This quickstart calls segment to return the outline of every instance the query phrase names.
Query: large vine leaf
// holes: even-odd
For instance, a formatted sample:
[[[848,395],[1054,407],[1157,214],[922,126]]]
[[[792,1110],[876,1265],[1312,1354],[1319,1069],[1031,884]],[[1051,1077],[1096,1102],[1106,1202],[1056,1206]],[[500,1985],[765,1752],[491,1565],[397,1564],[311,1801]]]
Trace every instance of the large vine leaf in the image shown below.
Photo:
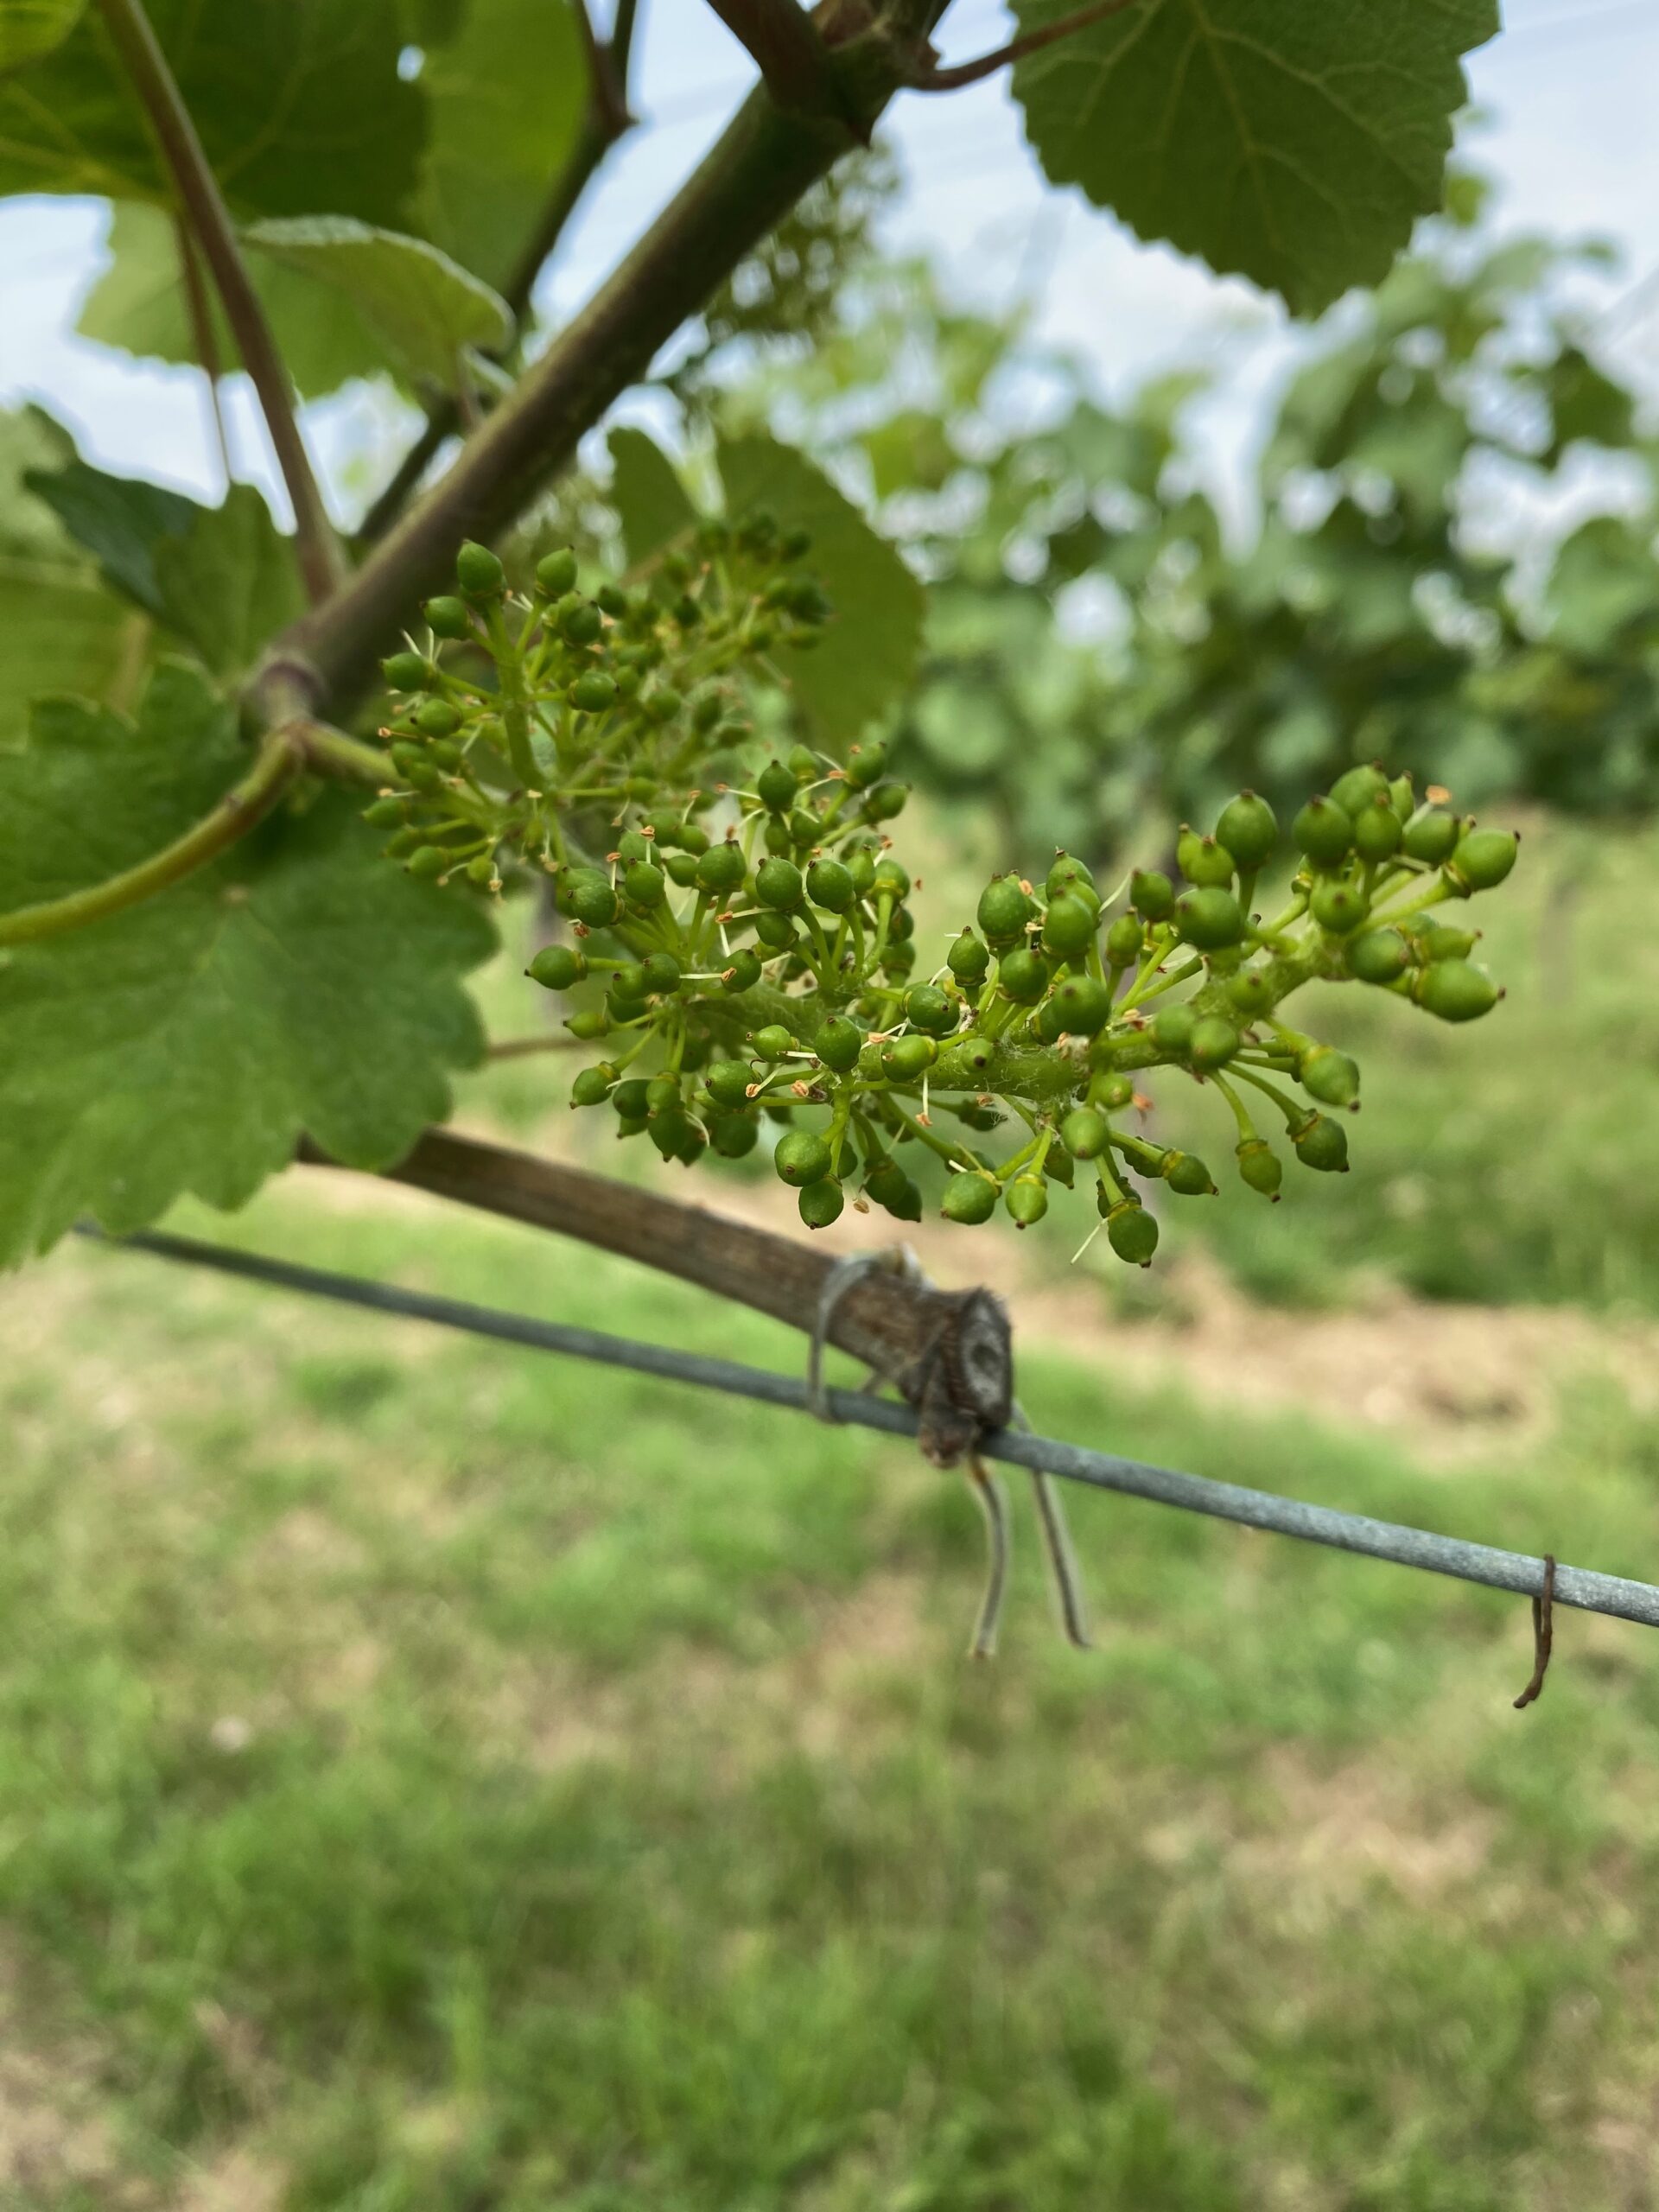
[[[199,362],[198,349],[187,310],[175,223],[166,211],[142,201],[116,202],[106,246],[111,259],[82,306],[76,329],[82,337],[137,356],[182,364]],[[385,373],[391,366],[386,341],[349,294],[258,252],[247,254],[249,271],[290,374],[302,398],[328,395],[351,378]],[[227,370],[238,366],[239,351],[215,301],[212,305],[219,362]]]
[[[0,416],[0,630],[6,642],[0,658],[0,747],[12,743],[23,729],[29,700],[49,688],[101,698],[141,658],[147,624],[106,587],[95,563],[51,512],[28,495],[23,479],[31,470],[62,467],[75,456],[70,435],[41,411],[34,408]]]
[[[620,520],[628,563],[637,565],[697,521],[697,512],[669,458],[646,433],[631,426],[611,429],[607,442],[613,471],[607,497]]]
[[[56,469],[26,471],[24,482],[57,518],[67,533],[97,559],[107,580],[178,639],[191,645],[212,671],[227,676],[250,667],[262,645],[302,611],[303,601],[289,541],[278,533],[260,494],[250,486],[232,486],[222,505],[213,509],[145,481],[112,476],[74,457]]]
[[[575,146],[587,101],[587,64],[569,0],[470,0],[458,23],[435,22],[419,81],[428,105],[429,133],[412,226],[491,284],[505,289],[528,245],[541,209]]]
[[[1352,285],[1379,281],[1419,217],[1438,209],[1453,116],[1467,98],[1460,57],[1499,29],[1497,0],[1144,0],[1023,59],[1013,78],[1031,143],[1052,181],[1078,184],[1091,200],[1118,213],[1141,237],[1202,256],[1217,272],[1243,274],[1280,292],[1295,312],[1317,311]],[[1072,0],[1014,0],[1022,31],[1034,30],[1067,13]]]
[[[844,741],[855,738],[903,692],[916,666],[922,644],[925,599],[922,587],[894,548],[876,534],[850,500],[800,453],[765,435],[721,441],[716,456],[729,512],[735,519],[753,510],[767,510],[786,528],[804,527],[813,540],[803,566],[820,581],[836,611],[818,645],[810,652],[781,648],[779,659],[798,705],[826,741]]]
[[[70,35],[83,10],[86,0],[0,0],[0,75],[40,60]]]
[[[150,0],[150,18],[228,200],[241,214],[283,216],[325,209],[396,225],[417,178],[426,123],[423,97],[397,73],[404,36],[393,0]],[[171,194],[149,130],[95,9],[88,10],[67,38],[25,75],[0,83],[0,191],[89,194],[170,203]]]
[[[461,387],[467,350],[502,351],[513,335],[513,318],[498,294],[438,248],[425,241],[343,217],[327,216],[268,221],[253,226],[244,235],[259,260],[273,261],[353,302],[359,315],[379,334],[391,363],[414,382],[451,391]]]
[[[308,808],[270,819],[221,859],[155,899],[81,931],[11,949],[0,974],[0,1264],[45,1249],[88,1212],[118,1233],[143,1226],[187,1192],[222,1208],[239,1205],[289,1160],[302,1132],[350,1165],[389,1166],[450,1103],[448,1071],[475,1064],[483,1050],[480,1025],[460,978],[490,954],[495,932],[480,908],[415,882],[383,859],[352,798],[330,790]],[[41,702],[28,747],[0,759],[0,910],[59,895],[136,863],[196,820],[247,766],[232,710],[187,664],[163,661],[154,674],[136,722],[72,701]]]

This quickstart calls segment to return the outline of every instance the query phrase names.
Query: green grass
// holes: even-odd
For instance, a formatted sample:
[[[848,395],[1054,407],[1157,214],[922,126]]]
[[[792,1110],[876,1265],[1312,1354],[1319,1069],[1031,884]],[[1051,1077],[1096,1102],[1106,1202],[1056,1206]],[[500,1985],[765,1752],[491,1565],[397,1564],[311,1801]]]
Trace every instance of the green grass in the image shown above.
[[[1596,2212],[1648,2201],[1659,1682],[1641,1630],[1563,1616],[1548,1692],[1529,1715],[1509,1708],[1531,1660],[1525,1608],[1510,1599],[1100,1497],[1073,1502],[1100,1648],[1072,1655],[1050,1632],[1028,1521],[1002,1657],[981,1668],[961,1656],[979,1579],[977,1520],[957,1481],[866,1436],[78,1247],[0,1287],[6,1482],[0,1488],[0,1954],[64,2143],[12,2169],[0,2125],[0,2202],[48,2209],[221,2203],[295,2212]],[[1039,1427],[1202,1470],[1640,1574],[1659,1554],[1659,1428],[1599,1384],[1575,1392],[1558,1439],[1525,1465],[1432,1474],[1375,1440],[1121,1389],[1104,1369],[1027,1359],[1021,1389]],[[282,1191],[233,1227],[262,1248],[779,1364],[800,1359],[788,1333],[527,1233]]]

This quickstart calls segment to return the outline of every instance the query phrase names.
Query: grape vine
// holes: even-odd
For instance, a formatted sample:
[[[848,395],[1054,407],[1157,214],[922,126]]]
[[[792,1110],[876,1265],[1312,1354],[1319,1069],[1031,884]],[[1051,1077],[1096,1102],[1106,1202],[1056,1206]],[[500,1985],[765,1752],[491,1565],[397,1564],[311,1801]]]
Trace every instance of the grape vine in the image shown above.
[[[889,831],[906,801],[879,742],[853,747],[844,766],[804,745],[768,748],[749,711],[778,645],[810,645],[833,611],[807,564],[810,540],[759,511],[733,524],[705,520],[639,585],[582,591],[570,550],[546,555],[528,595],[510,591],[500,559],[470,542],[456,560],[458,591],[425,602],[426,648],[413,642],[383,664],[398,709],[384,730],[397,778],[366,810],[411,876],[494,896],[544,874],[571,937],[536,954],[531,976],[572,1001],[566,1030],[603,1051],[570,1084],[573,1107],[610,1107],[622,1137],[645,1136],[666,1160],[747,1155],[771,1128],[775,1166],[810,1229],[836,1222],[851,1190],[904,1221],[921,1217],[922,1190],[899,1155],[918,1147],[944,1163],[944,1217],[982,1224],[1001,1207],[1021,1229],[1043,1218],[1052,1186],[1089,1182],[1111,1249],[1126,1262],[1149,1264],[1160,1234],[1140,1185],[1201,1197],[1217,1188],[1204,1160],[1138,1133],[1142,1077],[1163,1068],[1207,1085],[1218,1099],[1237,1174],[1250,1189],[1276,1200],[1285,1172],[1262,1121],[1310,1171],[1345,1170],[1348,1137],[1336,1113],[1357,1109],[1360,1071],[1349,1056],[1282,1019],[1287,1001],[1312,983],[1360,982],[1454,1023],[1488,1013],[1501,992],[1472,958],[1477,933],[1433,912],[1502,883],[1516,859],[1516,837],[1447,811],[1445,792],[1360,765],[1306,804],[1289,827],[1295,862],[1280,910],[1265,919],[1252,901],[1285,842],[1268,801],[1241,791],[1207,833],[1185,829],[1176,849],[1181,883],[1145,869],[1103,899],[1087,866],[1062,851],[1042,878],[999,874],[936,961],[923,956],[912,899],[916,885]]]

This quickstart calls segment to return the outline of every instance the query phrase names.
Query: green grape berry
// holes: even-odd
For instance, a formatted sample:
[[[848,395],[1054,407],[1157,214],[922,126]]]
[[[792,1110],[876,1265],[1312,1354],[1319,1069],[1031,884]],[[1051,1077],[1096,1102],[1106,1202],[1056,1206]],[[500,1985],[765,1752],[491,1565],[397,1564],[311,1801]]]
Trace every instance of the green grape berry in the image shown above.
[[[906,1016],[914,1027],[934,1038],[951,1035],[957,1027],[958,1003],[934,985],[922,982],[911,987],[903,1001]]]
[[[938,1046],[934,1039],[927,1035],[912,1033],[893,1039],[884,1047],[881,1057],[883,1069],[891,1079],[902,1083],[917,1081],[931,1067],[938,1057]]]
[[[810,1230],[822,1229],[831,1225],[841,1216],[845,1205],[844,1192],[839,1183],[826,1177],[800,1190],[798,1200],[798,1210],[803,1224]]]
[[[442,849],[429,843],[416,848],[410,855],[405,864],[408,874],[420,880],[435,880],[446,874],[450,864],[449,856]]]
[[[535,572],[537,588],[546,598],[556,600],[563,597],[575,588],[578,571],[576,557],[572,550],[564,547],[550,553],[537,562]]]
[[[1177,850],[1178,864],[1188,884],[1198,888],[1225,887],[1230,885],[1236,874],[1235,856],[1212,836],[1202,837],[1188,830],[1179,838]]]
[[[1459,840],[1447,869],[1448,875],[1465,893],[1492,888],[1505,880],[1514,867],[1519,842],[1513,833],[1495,830],[1471,830]]]
[[[1243,1020],[1249,1021],[1268,1011],[1275,1001],[1272,979],[1265,969],[1253,966],[1245,968],[1229,979],[1226,987],[1228,999]]]
[[[406,810],[404,801],[392,795],[386,795],[375,800],[363,810],[362,817],[365,822],[376,828],[388,828],[399,826],[405,821]]]
[[[1344,1173],[1349,1168],[1347,1134],[1339,1122],[1323,1114],[1314,1113],[1295,1125],[1291,1133],[1294,1147],[1301,1164],[1317,1172]]]
[[[1128,1264],[1149,1267],[1159,1241],[1159,1224],[1137,1199],[1127,1197],[1112,1205],[1105,1216],[1107,1238],[1116,1255]]]
[[[995,878],[981,895],[976,910],[979,927],[992,947],[1020,941],[1035,912],[1034,903],[1016,876],[1006,875]]]
[[[1145,931],[1140,918],[1132,912],[1117,916],[1107,930],[1104,941],[1106,961],[1115,968],[1128,968],[1139,960],[1144,945]]]
[[[1182,1002],[1165,1006],[1155,1014],[1151,1023],[1152,1040],[1160,1052],[1182,1058],[1189,1052],[1198,1018],[1190,1004]]]
[[[1500,992],[1489,976],[1464,959],[1449,959],[1434,962],[1420,971],[1412,986],[1412,997],[1427,1011],[1446,1022],[1461,1023],[1483,1016],[1497,1003]]]
[[[1026,1173],[1015,1177],[1004,1192],[1004,1206],[1018,1228],[1024,1230],[1043,1218],[1048,1209],[1047,1186],[1042,1176],[1033,1173]]]
[[[1431,920],[1416,925],[1415,935],[1417,947],[1424,962],[1433,962],[1468,957],[1478,941],[1478,931]]]
[[[806,871],[805,881],[808,894],[813,904],[823,911],[839,915],[847,912],[856,901],[857,893],[850,871],[839,861],[823,857],[812,862]]]
[[[1344,857],[1352,847],[1352,823],[1350,815],[1332,798],[1315,797],[1295,815],[1291,831],[1298,849],[1317,865],[1332,866]]]
[[[675,956],[665,951],[650,953],[642,963],[645,983],[648,993],[655,997],[670,995],[678,989],[682,976],[680,963]]]
[[[1090,976],[1072,975],[1062,979],[1048,1004],[1053,1012],[1058,1034],[1087,1037],[1096,1035],[1110,1019],[1112,996],[1107,984]]]
[[[1005,953],[999,964],[998,979],[1001,989],[1018,1005],[1034,1005],[1045,994],[1048,986],[1048,968],[1039,954],[1024,948]]]
[[[1324,1104],[1345,1108],[1357,1098],[1359,1087],[1359,1069],[1352,1058],[1332,1047],[1316,1044],[1302,1054],[1297,1067],[1297,1078],[1312,1095]]]
[[[602,713],[613,705],[619,694],[615,679],[603,671],[589,670],[578,676],[571,685],[569,695],[571,704],[580,711],[594,714]]]
[[[563,944],[542,948],[531,959],[526,971],[531,979],[544,988],[559,991],[568,991],[584,977],[588,971],[586,960],[581,953]]]
[[[649,912],[663,905],[666,893],[666,880],[663,870],[652,863],[643,861],[632,864],[624,870],[622,881],[624,893],[629,906],[638,911]]]
[[[736,1059],[715,1061],[707,1071],[704,1078],[705,1086],[719,1105],[731,1110],[741,1109],[747,1103],[747,1090],[754,1077],[747,1062]]]
[[[1363,931],[1349,938],[1344,956],[1350,973],[1361,981],[1377,985],[1387,985],[1398,978],[1412,963],[1412,947],[1402,931],[1391,926]]]
[[[762,769],[757,779],[757,791],[762,802],[772,812],[783,812],[791,808],[796,798],[797,785],[795,776],[783,762],[772,760]]]
[[[695,879],[699,889],[723,896],[736,890],[743,882],[747,871],[742,849],[734,842],[712,845],[695,862]]]
[[[764,1026],[754,1033],[751,1040],[757,1056],[772,1062],[782,1061],[795,1047],[795,1039],[789,1029],[781,1023],[771,1023]]]
[[[721,976],[722,988],[729,994],[735,995],[752,989],[761,979],[763,964],[758,956],[749,949],[745,948],[734,954]]]
[[[970,988],[982,982],[988,969],[990,956],[987,948],[967,927],[952,943],[946,954],[946,963],[951,974],[960,984]]]
[[[1106,1151],[1111,1138],[1110,1126],[1104,1114],[1087,1106],[1071,1109],[1061,1123],[1060,1137],[1068,1152],[1076,1159],[1092,1160]]]
[[[423,657],[411,651],[401,651],[388,656],[380,664],[383,676],[389,688],[396,691],[410,693],[424,690],[435,677],[436,672],[433,664]]]
[[[968,1173],[950,1177],[940,1207],[944,1218],[961,1224],[978,1226],[989,1219],[995,1210],[1000,1195],[999,1185],[990,1175],[976,1173]]]
[[[472,625],[469,612],[464,601],[459,598],[446,595],[434,598],[425,602],[423,610],[427,623],[436,637],[448,640],[462,640],[472,635]]]
[[[1352,818],[1357,817],[1362,810],[1379,798],[1392,802],[1389,779],[1376,765],[1362,765],[1349,770],[1332,786],[1330,796],[1333,802]]]
[[[1085,864],[1059,848],[1046,878],[1044,888],[1046,896],[1052,900],[1080,886],[1098,902],[1093,876]]]
[[[603,1103],[609,1096],[616,1071],[607,1063],[582,1069],[573,1079],[570,1094],[570,1102],[573,1107],[587,1107]]]
[[[885,742],[878,741],[851,747],[846,767],[846,779],[855,790],[866,790],[879,781],[885,769],[888,749]]]
[[[715,1151],[722,1157],[734,1160],[743,1158],[754,1149],[760,1134],[758,1120],[753,1116],[741,1114],[716,1114],[709,1116],[708,1124],[710,1142]]]
[[[1266,1141],[1258,1135],[1242,1140],[1235,1150],[1240,1176],[1249,1187],[1265,1196],[1274,1198],[1279,1193],[1282,1181],[1282,1163]]]
[[[1206,1164],[1196,1155],[1176,1148],[1165,1153],[1161,1171],[1163,1179],[1173,1192],[1182,1196],[1214,1195],[1217,1188]]]
[[[505,573],[502,563],[491,550],[470,539],[462,544],[456,559],[456,576],[463,593],[471,599],[487,599],[499,596],[505,588]]]
[[[799,909],[804,899],[804,887],[801,871],[789,860],[774,856],[763,862],[755,875],[755,895],[762,906],[780,912],[792,912]]]
[[[1194,1071],[1205,1072],[1222,1067],[1236,1054],[1242,1040],[1235,1025],[1218,1014],[1200,1015],[1194,1025],[1186,1052]]]
[[[1146,922],[1154,924],[1167,919],[1174,910],[1175,894],[1170,879],[1160,871],[1137,869],[1131,874],[1129,893],[1131,904]]]
[[[1274,849],[1278,836],[1278,821],[1269,804],[1248,789],[1229,802],[1217,820],[1215,834],[1217,842],[1230,855],[1240,869],[1255,871],[1265,863]]]
[[[855,1067],[864,1042],[863,1035],[854,1022],[843,1016],[836,1016],[822,1024],[815,1041],[815,1050],[824,1066],[835,1073],[847,1073]]]
[[[793,1187],[803,1188],[820,1181],[830,1173],[831,1151],[824,1139],[813,1132],[791,1128],[779,1139],[774,1154],[774,1164],[780,1179]]]
[[[1187,891],[1176,901],[1174,912],[1177,926],[1182,938],[1199,950],[1217,950],[1239,944],[1244,934],[1244,918],[1235,893],[1216,884]]]
[[[1310,898],[1309,910],[1314,921],[1324,930],[1335,935],[1346,935],[1357,929],[1370,912],[1369,901],[1358,888],[1339,879],[1325,878],[1316,883]]]
[[[415,716],[416,727],[427,738],[448,739],[460,728],[461,717],[456,709],[447,701],[437,697],[429,697],[423,702]]]
[[[1362,860],[1375,864],[1387,860],[1399,850],[1402,836],[1402,826],[1387,790],[1358,810],[1353,817],[1355,849]]]
[[[1456,817],[1440,810],[1432,810],[1420,814],[1408,823],[1402,834],[1403,850],[1410,859],[1433,866],[1441,865],[1451,856],[1458,843],[1461,826]]]

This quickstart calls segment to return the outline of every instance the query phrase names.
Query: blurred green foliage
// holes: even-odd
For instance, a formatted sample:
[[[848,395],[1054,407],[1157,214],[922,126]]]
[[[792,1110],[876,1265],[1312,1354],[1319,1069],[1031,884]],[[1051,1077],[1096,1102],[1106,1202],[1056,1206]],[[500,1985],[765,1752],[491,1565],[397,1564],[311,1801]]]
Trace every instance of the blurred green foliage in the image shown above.
[[[817,302],[807,346],[748,329],[746,345],[699,358],[694,417],[779,423],[863,490],[931,586],[928,663],[902,714],[903,767],[943,795],[990,808],[1010,852],[1058,842],[1096,860],[1147,846],[1182,819],[1205,824],[1240,785],[1260,790],[1283,810],[1357,760],[1382,757],[1472,805],[1522,798],[1579,814],[1630,816],[1659,801],[1659,600],[1654,443],[1643,435],[1635,393],[1592,353],[1578,301],[1605,248],[1495,233],[1478,179],[1454,176],[1449,207],[1375,293],[1350,298],[1319,325],[1260,448],[1252,486],[1257,518],[1241,543],[1202,482],[1192,418],[1211,378],[1198,372],[1157,377],[1115,408],[1096,397],[1082,363],[1035,343],[1024,313],[995,315],[952,307],[928,267],[877,257],[864,211],[839,231],[842,276],[832,320]],[[1590,518],[1552,534],[1548,512],[1583,505],[1591,456]]]

